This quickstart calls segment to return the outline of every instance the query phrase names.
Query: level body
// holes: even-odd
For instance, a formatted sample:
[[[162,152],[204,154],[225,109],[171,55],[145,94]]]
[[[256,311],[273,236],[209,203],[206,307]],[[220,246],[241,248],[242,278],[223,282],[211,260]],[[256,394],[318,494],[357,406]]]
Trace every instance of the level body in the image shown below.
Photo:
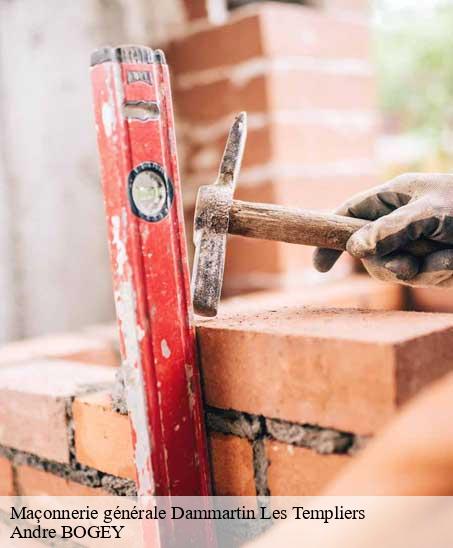
[[[132,424],[138,489],[140,495],[209,495],[209,477],[199,375],[196,361],[194,329],[192,323],[187,256],[168,69],[162,53],[148,48],[127,46],[119,48],[106,48],[93,53],[91,71],[94,99],[95,117],[106,211],[115,303],[119,330],[128,408]]]

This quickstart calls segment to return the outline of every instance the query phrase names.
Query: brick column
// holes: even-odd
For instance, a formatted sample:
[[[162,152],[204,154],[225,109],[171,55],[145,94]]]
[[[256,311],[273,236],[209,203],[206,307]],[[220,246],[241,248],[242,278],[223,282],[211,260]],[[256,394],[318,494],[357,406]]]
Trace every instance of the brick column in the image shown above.
[[[337,1],[327,9],[281,4],[255,4],[234,10],[227,23],[194,32],[174,42],[168,53],[173,76],[173,87],[180,132],[179,139],[187,217],[191,219],[197,186],[214,181],[229,125],[237,111],[246,110],[249,116],[249,135],[237,195],[239,199],[272,202],[299,207],[331,208],[352,193],[376,183],[374,152],[376,132],[375,82],[369,55],[369,28],[364,17],[345,17],[347,5],[358,2]],[[309,277],[313,275],[310,265],[311,249],[270,242],[254,241],[232,236],[229,243],[225,282],[227,291],[277,286],[303,278],[302,268],[306,266]]]

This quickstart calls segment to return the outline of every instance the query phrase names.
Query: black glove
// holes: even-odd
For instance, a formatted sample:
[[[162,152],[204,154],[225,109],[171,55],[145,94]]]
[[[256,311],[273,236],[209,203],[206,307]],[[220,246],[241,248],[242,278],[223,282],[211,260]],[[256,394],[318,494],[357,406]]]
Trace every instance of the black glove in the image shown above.
[[[347,251],[355,257],[360,258],[370,275],[384,281],[395,281],[413,286],[431,286],[446,287],[453,286],[453,175],[445,174],[408,173],[353,197],[334,211],[338,214],[372,221],[352,235],[347,244]],[[450,244],[452,248],[433,252],[421,258],[401,250],[409,242],[420,238],[430,239]],[[342,253],[338,251],[316,248],[313,260],[315,268],[321,272],[329,271]]]

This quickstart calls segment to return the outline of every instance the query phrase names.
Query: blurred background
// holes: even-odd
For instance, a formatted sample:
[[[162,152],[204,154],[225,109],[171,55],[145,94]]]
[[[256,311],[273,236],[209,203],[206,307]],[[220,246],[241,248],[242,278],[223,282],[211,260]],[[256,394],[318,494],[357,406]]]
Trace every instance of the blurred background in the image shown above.
[[[77,2],[0,0],[0,342],[112,320],[114,313],[91,100],[89,60],[91,50],[106,44],[138,43],[166,49],[172,77],[180,162],[189,241],[196,188],[214,179],[229,125],[237,110],[249,111],[249,138],[238,190],[238,198],[329,210],[351,194],[407,170],[451,171],[453,148],[453,0],[321,0],[282,2],[224,0],[81,0]],[[316,275],[310,265],[311,250],[277,243],[231,238],[225,280],[227,295],[266,289],[297,288],[331,281],[347,275],[357,267],[345,258],[330,276]],[[409,294],[405,306],[421,309],[453,311],[452,294],[421,291]]]

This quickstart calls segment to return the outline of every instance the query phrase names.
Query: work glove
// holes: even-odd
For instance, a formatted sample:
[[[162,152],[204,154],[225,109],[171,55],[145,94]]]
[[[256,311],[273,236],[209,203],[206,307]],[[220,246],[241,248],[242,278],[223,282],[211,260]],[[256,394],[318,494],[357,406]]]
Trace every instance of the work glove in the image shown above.
[[[347,242],[347,250],[351,255],[360,259],[371,276],[384,281],[394,281],[412,286],[427,286],[448,287],[453,286],[453,175],[432,173],[409,173],[397,177],[386,183],[356,195],[335,210],[336,214],[372,221],[353,234]],[[417,257],[403,250],[408,243],[418,239],[428,239],[449,244],[446,249],[434,251],[422,257]],[[326,249],[316,248],[313,260],[315,268],[322,273],[330,270],[342,252]]]

